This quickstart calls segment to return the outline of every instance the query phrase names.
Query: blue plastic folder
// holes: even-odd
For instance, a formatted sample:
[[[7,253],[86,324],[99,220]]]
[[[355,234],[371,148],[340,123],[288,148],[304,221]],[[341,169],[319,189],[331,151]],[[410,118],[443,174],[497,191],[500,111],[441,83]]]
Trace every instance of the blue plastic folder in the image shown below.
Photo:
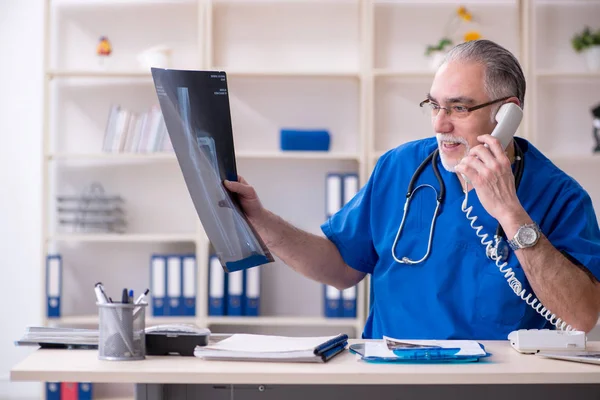
[[[471,341],[408,341],[392,339],[384,337],[384,340],[353,344],[349,347],[349,351],[360,356],[363,361],[375,363],[455,363],[476,362],[483,358],[490,356],[485,350],[484,346],[477,342]]]

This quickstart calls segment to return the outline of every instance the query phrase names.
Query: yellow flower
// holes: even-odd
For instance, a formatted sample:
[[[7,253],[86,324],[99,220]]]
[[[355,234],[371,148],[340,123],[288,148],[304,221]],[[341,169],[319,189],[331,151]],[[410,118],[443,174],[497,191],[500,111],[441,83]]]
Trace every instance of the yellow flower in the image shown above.
[[[457,12],[458,16],[464,20],[465,21],[470,21],[472,20],[472,16],[471,13],[468,12],[465,7],[462,6],[458,8]]]
[[[464,34],[464,41],[466,42],[480,39],[481,38],[481,34],[479,32],[475,31],[469,31]]]

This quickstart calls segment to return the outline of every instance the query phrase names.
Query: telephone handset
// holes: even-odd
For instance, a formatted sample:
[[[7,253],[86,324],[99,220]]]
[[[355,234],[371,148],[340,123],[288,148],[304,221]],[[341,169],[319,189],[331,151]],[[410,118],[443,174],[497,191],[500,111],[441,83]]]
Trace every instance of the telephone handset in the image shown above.
[[[462,204],[462,210],[465,214],[476,234],[481,240],[482,245],[485,246],[487,254],[491,254],[491,257],[500,271],[506,279],[508,284],[516,295],[520,297],[528,304],[548,321],[560,330],[573,331],[574,329],[564,321],[542,305],[540,301],[530,293],[527,293],[522,284],[515,275],[511,268],[507,267],[508,263],[506,261],[501,264],[502,258],[498,253],[498,246],[502,238],[488,239],[488,234],[481,234],[482,226],[475,226],[477,216],[470,216],[473,206],[467,207],[468,195],[468,189],[465,193],[465,198]],[[523,116],[522,109],[517,105],[513,103],[506,103],[500,107],[496,115],[497,125],[492,132],[491,135],[499,139],[504,150],[508,147],[520,124]],[[494,250],[494,240],[496,243]]]
[[[496,115],[497,126],[494,129],[491,135],[497,138],[501,143],[503,149],[506,150],[517,130],[523,117],[523,112],[521,108],[514,103],[506,103],[501,106]]]

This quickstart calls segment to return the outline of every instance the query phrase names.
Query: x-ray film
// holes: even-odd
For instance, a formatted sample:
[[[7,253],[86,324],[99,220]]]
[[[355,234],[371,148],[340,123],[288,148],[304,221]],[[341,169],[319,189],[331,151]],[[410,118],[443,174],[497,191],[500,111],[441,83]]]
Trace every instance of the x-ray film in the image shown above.
[[[218,71],[205,71],[177,70],[152,68],[152,75],[166,127],[188,190],[203,227],[225,271],[232,272],[272,262],[273,257],[244,215],[234,194],[227,191],[222,182],[226,179],[237,182],[237,174],[226,73]]]

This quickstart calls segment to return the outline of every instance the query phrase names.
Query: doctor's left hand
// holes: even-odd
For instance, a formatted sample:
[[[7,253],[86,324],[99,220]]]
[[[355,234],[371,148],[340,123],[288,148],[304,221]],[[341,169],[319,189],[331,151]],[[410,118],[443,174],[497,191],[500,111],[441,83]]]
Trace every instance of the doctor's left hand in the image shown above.
[[[456,172],[465,175],[475,190],[482,205],[485,209],[494,219],[501,221],[523,210],[516,194],[515,183],[510,161],[502,148],[498,139],[489,135],[481,135],[476,139],[483,144],[473,147],[455,168]],[[489,148],[483,145],[487,144]]]

